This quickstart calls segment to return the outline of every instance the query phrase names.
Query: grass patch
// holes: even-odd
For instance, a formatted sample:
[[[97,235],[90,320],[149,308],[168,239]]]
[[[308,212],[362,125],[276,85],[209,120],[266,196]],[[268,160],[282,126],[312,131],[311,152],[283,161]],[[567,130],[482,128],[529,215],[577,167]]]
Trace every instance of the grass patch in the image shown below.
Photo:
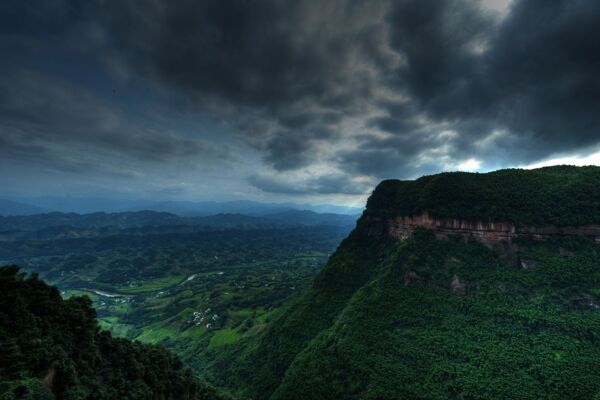
[[[98,321],[99,325],[102,329],[110,331],[113,336],[127,338],[129,333],[134,327],[129,324],[123,324],[119,322],[119,318],[114,316],[109,316],[111,317],[99,318]]]
[[[236,330],[232,329],[223,329],[216,331],[211,339],[209,344],[209,348],[212,348],[221,346],[236,342],[240,336]]]
[[[135,339],[145,343],[155,344],[167,338],[172,337],[178,333],[176,331],[167,327],[154,327],[150,326],[145,328],[141,334],[135,338]]]
[[[96,302],[99,298],[100,296],[90,291],[68,289],[60,293],[64,300],[77,296],[85,296],[89,297],[92,301]]]

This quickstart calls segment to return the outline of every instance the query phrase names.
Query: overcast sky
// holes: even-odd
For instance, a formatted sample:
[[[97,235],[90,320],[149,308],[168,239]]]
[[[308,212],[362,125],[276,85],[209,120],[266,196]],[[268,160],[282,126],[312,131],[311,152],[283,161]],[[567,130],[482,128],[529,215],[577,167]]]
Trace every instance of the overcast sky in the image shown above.
[[[486,171],[498,168],[550,164],[555,159],[570,163],[597,163],[600,140],[600,0],[406,0],[394,1],[320,0],[266,1],[182,0],[131,0],[41,1],[3,0],[0,5],[0,185],[7,196],[58,195],[191,200],[248,198],[269,201],[327,202],[360,205],[376,183],[384,178],[408,178],[448,170]]]

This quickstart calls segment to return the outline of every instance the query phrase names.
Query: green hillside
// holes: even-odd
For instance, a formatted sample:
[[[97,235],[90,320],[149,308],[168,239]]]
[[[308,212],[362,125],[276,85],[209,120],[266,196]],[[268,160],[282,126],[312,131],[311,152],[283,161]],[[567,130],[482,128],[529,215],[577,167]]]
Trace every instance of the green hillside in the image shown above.
[[[367,217],[402,215],[426,210],[438,216],[508,220],[525,224],[582,224],[600,220],[600,168],[555,167],[529,171],[508,170],[485,174],[442,174],[411,181],[385,181],[377,188],[358,227],[339,247],[308,292],[285,313],[256,341],[223,353],[211,368],[210,379],[237,395],[264,399],[600,399],[600,246],[586,238],[557,238],[543,242],[519,238],[511,251],[493,250],[476,241],[455,237],[437,241],[431,231],[421,230],[404,243],[390,238]]]
[[[140,399],[207,400],[220,398],[212,390],[196,379],[189,369],[185,368],[179,359],[163,348],[114,338],[107,331],[100,331],[96,319],[96,314],[88,297],[75,297],[63,301],[58,290],[38,279],[36,275],[27,276],[14,266],[0,267],[0,400],[23,399],[39,400],[62,399]]]
[[[367,204],[367,214],[375,216],[413,215],[427,210],[433,217],[478,220],[507,221],[525,225],[553,225],[562,226],[600,223],[600,167],[591,166],[587,167],[556,166],[531,170],[509,169],[486,173],[476,173],[456,172],[425,176],[413,181],[387,180],[379,184]]]

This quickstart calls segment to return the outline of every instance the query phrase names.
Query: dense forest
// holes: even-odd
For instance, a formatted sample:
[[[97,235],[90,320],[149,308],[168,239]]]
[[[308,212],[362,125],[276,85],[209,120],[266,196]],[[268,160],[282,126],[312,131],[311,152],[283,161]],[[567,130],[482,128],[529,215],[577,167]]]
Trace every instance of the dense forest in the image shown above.
[[[0,240],[0,261],[19,265],[24,271],[38,273],[45,281],[57,286],[64,298],[84,295],[89,297],[98,315],[99,325],[115,336],[163,346],[172,351],[197,373],[210,378],[205,366],[221,356],[233,343],[251,341],[262,333],[291,302],[301,295],[350,228],[330,226],[301,226],[281,228],[242,227],[247,219],[230,217],[228,221],[237,223],[235,228],[222,227],[216,230],[191,232],[171,231],[174,226],[160,226],[162,218],[147,220],[154,225],[133,229],[113,226],[96,228],[85,226],[90,235],[82,237],[62,237],[67,228],[53,234],[46,230],[43,238],[11,239]],[[35,234],[35,218],[30,218],[31,226]]]
[[[380,183],[368,201],[367,212],[374,216],[416,215],[426,211],[433,217],[444,218],[459,218],[473,220],[507,221],[522,225],[544,225],[567,226],[600,223],[600,184],[600,167],[591,166],[587,167],[557,166],[530,170],[508,169],[487,173],[452,172],[422,177],[416,180],[388,180]]]
[[[489,248],[472,238],[454,237],[438,240],[431,231],[419,230],[408,240],[401,241],[388,237],[386,229],[373,225],[369,217],[389,207],[388,216],[418,211],[410,205],[438,204],[441,215],[468,218],[482,217],[492,206],[478,207],[486,188],[508,186],[503,192],[529,193],[533,205],[527,204],[525,195],[495,200],[497,215],[521,222],[548,224],[561,222],[553,218],[553,186],[540,183],[564,180],[562,195],[573,194],[573,198],[565,198],[564,203],[576,207],[562,222],[575,223],[578,216],[589,215],[585,223],[595,220],[600,203],[597,187],[589,182],[600,169],[559,167],[532,171],[501,171],[489,174],[443,174],[416,181],[415,186],[429,182],[453,182],[451,194],[440,194],[452,207],[444,211],[432,193],[415,204],[410,197],[402,202],[403,183],[385,182],[373,193],[365,216],[317,276],[310,289],[254,341],[234,344],[226,351],[222,351],[205,373],[213,383],[243,398],[268,399],[541,399],[599,399],[600,393],[600,244],[583,237],[557,237],[544,241],[521,237],[510,246]],[[487,181],[482,190],[474,193],[469,207],[465,196],[473,191],[470,181]],[[548,205],[543,202],[543,190],[548,190]],[[523,202],[523,214],[517,214],[519,202]],[[453,178],[468,181],[465,187]],[[421,188],[408,191],[414,195]]]
[[[28,276],[15,266],[0,267],[0,398],[4,400],[15,399],[164,399],[219,399],[214,391],[198,380],[193,374],[177,357],[160,347],[112,337],[110,333],[99,329],[96,319],[96,314],[88,297],[74,297],[63,301],[58,289],[43,282],[34,274]]]
[[[411,181],[385,181],[373,192],[363,218],[329,258],[343,231],[330,228],[224,230],[189,234],[147,232],[146,236],[123,234],[105,237],[7,241],[0,246],[3,255],[22,262],[64,286],[62,301],[58,290],[11,267],[3,268],[0,298],[3,345],[0,361],[4,398],[117,398],[198,398],[216,396],[175,357],[160,347],[115,338],[99,329],[88,298],[77,296],[85,292],[99,309],[102,325],[123,336],[168,346],[203,380],[232,398],[285,400],[302,399],[600,399],[600,244],[587,237],[557,235],[543,241],[524,236],[489,248],[474,237],[452,236],[439,240],[433,232],[419,228],[405,241],[388,236],[386,218],[429,210],[432,216],[513,221],[517,224],[570,225],[596,223],[600,202],[597,192],[598,168],[555,167],[529,171],[508,170],[485,174],[442,174]],[[561,205],[554,193],[566,197]],[[434,190],[446,190],[436,198]]]

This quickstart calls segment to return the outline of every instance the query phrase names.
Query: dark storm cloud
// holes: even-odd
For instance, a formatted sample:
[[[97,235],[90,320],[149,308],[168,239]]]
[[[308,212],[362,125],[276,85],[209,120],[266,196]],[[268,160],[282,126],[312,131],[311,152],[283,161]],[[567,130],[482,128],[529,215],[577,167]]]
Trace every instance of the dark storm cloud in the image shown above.
[[[382,22],[385,2],[311,1],[283,2],[273,0],[256,2],[238,1],[207,1],[157,2],[140,10],[137,2],[111,3],[106,19],[111,32],[123,40],[114,53],[131,68],[140,73],[147,74],[188,94],[204,107],[219,113],[224,102],[233,114],[247,114],[239,126],[241,132],[255,148],[263,152],[265,161],[277,170],[285,171],[309,165],[313,161],[311,155],[322,141],[334,141],[341,120],[370,98],[382,71],[391,70],[393,54],[387,54],[379,48],[386,45],[384,38],[386,27]]]
[[[515,0],[503,18],[485,8],[485,0],[428,0],[368,1],[344,0],[254,1],[191,0],[139,2],[135,0],[66,2],[7,2],[0,7],[0,47],[7,56],[5,66],[1,66],[0,121],[2,153],[24,158],[28,154],[58,154],[55,146],[83,146],[163,163],[185,157],[201,159],[216,150],[203,137],[177,134],[177,122],[166,131],[160,121],[176,117],[139,108],[132,115],[95,89],[99,79],[143,93],[137,96],[152,104],[183,97],[182,108],[227,124],[231,136],[258,152],[263,169],[246,181],[265,192],[296,194],[365,193],[367,183],[383,177],[407,177],[454,167],[471,158],[491,166],[511,166],[531,162],[562,152],[585,150],[599,144],[600,71],[600,2],[589,0]],[[313,178],[285,179],[297,173],[316,174]],[[239,171],[240,181],[249,174]],[[7,74],[19,70],[22,77]]]
[[[394,4],[388,18],[391,30],[390,41],[392,48],[405,56],[406,64],[398,70],[401,87],[407,89],[419,105],[426,107],[439,96],[443,96],[461,89],[473,73],[477,56],[473,51],[474,47],[486,39],[493,26],[493,20],[481,12],[475,2],[459,0],[420,0],[418,1],[400,1]]]
[[[432,13],[419,13],[409,16],[408,20],[419,21],[419,15],[426,17],[415,25],[419,39],[409,40],[409,46],[403,46],[402,39],[406,40],[407,20],[397,22],[400,49],[407,48],[408,65],[406,79],[412,98],[431,119],[453,123],[458,127],[461,138],[480,139],[494,130],[506,129],[510,143],[521,142],[517,150],[527,149],[517,161],[528,161],[560,151],[577,150],[583,147],[597,144],[599,139],[597,110],[600,105],[600,82],[597,73],[600,62],[600,43],[596,39],[600,34],[600,3],[591,1],[551,1],[516,1],[506,19],[492,30],[476,14],[460,12],[452,17],[431,17]],[[459,24],[449,32],[444,27],[453,20]],[[484,49],[480,55],[472,51],[478,44]],[[478,130],[467,129],[473,120],[477,122]],[[427,8],[427,2],[422,2],[421,7]]]
[[[0,154],[4,157],[11,157],[35,159],[46,158],[66,159],[68,151],[63,148],[71,145],[71,151],[88,152],[92,153],[105,152],[149,161],[160,162],[173,158],[193,157],[215,151],[210,147],[197,140],[166,134],[144,124],[131,115],[125,116],[120,110],[101,98],[63,81],[59,81],[35,74],[21,72],[5,73],[0,79],[0,128],[2,132]]]
[[[235,103],[279,109],[303,100],[330,102],[337,106],[352,102],[348,95],[369,89],[355,76],[350,76],[353,71],[351,65],[356,51],[367,51],[367,46],[377,45],[380,28],[376,24],[380,5],[376,2],[367,3],[339,1],[324,2],[304,1],[293,2],[269,1],[250,2],[241,0],[225,1],[164,1],[154,2],[141,8],[138,1],[110,2],[108,8],[107,22],[110,30],[120,42],[115,49],[138,70],[144,70],[199,96],[203,100],[209,95]]]
[[[497,123],[505,125],[512,132],[531,135],[532,153],[539,156],[546,152],[558,150],[576,149],[584,146],[597,144],[600,137],[598,128],[600,100],[600,43],[597,39],[600,35],[600,2],[583,0],[546,2],[538,0],[521,2],[517,4],[491,44],[493,48],[487,59],[488,65],[483,68],[491,89],[484,87],[484,97],[489,98],[485,114],[492,116]]]
[[[600,25],[600,3],[591,1],[515,1],[506,19],[495,23],[488,15],[462,1],[406,1],[397,3],[390,14],[391,46],[405,56],[405,64],[398,69],[400,78],[396,87],[409,98],[398,107],[392,103],[384,107],[388,115],[370,119],[368,125],[396,136],[385,140],[364,140],[360,147],[344,155],[343,161],[357,170],[379,176],[428,172],[426,168],[413,168],[422,162],[419,156],[432,149],[446,147],[446,154],[458,160],[474,157],[481,158],[493,165],[508,165],[529,162],[561,152],[576,151],[597,145],[600,141],[599,121],[600,87],[598,72],[600,65]],[[427,120],[415,128],[415,114]],[[453,130],[457,135],[438,135],[444,130]],[[404,112],[409,106],[413,115]]]

